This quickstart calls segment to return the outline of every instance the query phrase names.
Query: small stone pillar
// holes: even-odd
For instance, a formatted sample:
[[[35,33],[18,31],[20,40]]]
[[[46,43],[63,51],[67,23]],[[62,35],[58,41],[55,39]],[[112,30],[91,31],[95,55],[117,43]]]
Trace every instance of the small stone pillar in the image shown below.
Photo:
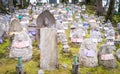
[[[53,70],[57,68],[58,66],[58,57],[57,42],[57,30],[56,29],[48,28],[41,28],[40,33],[41,34],[40,37],[40,47],[41,51],[40,60],[40,68],[44,70]]]
[[[72,74],[78,74],[78,70],[79,66],[78,59],[77,55],[74,55],[74,63],[72,65]]]
[[[24,65],[22,63],[22,57],[18,57],[18,64],[16,66],[16,70],[17,74],[24,74]]]

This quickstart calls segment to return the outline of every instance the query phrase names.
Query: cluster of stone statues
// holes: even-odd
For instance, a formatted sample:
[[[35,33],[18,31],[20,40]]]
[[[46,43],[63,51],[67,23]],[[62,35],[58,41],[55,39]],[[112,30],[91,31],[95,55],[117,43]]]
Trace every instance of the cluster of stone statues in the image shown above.
[[[41,51],[40,60],[40,65],[41,69],[50,70],[56,69],[58,66],[58,49],[57,44],[61,43],[62,45],[62,49],[65,53],[69,53],[70,51],[70,47],[69,43],[68,38],[70,38],[70,43],[79,44],[80,46],[79,53],[78,51],[79,56],[79,60],[80,66],[91,67],[95,67],[99,65],[99,64],[105,67],[110,68],[116,68],[117,66],[115,55],[118,59],[120,62],[120,49],[117,50],[116,54],[114,54],[116,50],[114,43],[115,39],[116,39],[115,34],[114,27],[113,29],[111,22],[103,24],[102,21],[103,18],[92,15],[89,16],[86,14],[80,12],[84,12],[86,7],[85,6],[81,7],[77,6],[69,6],[69,10],[65,10],[67,9],[63,6],[59,5],[58,8],[52,7],[47,10],[44,9],[44,6],[40,8],[37,8],[31,16],[27,13],[23,13],[21,12],[26,12],[29,10],[22,10],[16,11],[16,15],[12,15],[12,19],[7,18],[6,21],[8,22],[4,23],[8,25],[6,25],[2,24],[2,20],[0,20],[0,42],[1,44],[5,33],[8,34],[10,41],[10,52],[9,57],[17,59],[15,58],[21,57],[25,61],[31,60],[32,58],[32,52],[33,46],[32,48],[32,43],[36,38],[36,40]],[[22,18],[18,18],[15,16],[19,16],[17,13],[18,11],[21,16],[22,13]],[[66,35],[66,30],[69,30],[69,36]],[[98,48],[98,45],[100,42],[104,44],[102,45]],[[82,16],[84,19],[84,23],[81,18]],[[103,42],[103,37],[105,40],[105,42]],[[73,19],[73,15],[75,15],[74,17]],[[75,20],[77,17],[77,21]],[[89,37],[86,36],[90,35],[89,36]]]

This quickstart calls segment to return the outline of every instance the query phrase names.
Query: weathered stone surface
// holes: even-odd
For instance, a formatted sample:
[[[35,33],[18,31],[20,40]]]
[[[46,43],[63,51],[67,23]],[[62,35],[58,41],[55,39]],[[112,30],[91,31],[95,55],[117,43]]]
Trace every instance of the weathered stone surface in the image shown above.
[[[5,29],[5,24],[0,22],[0,39],[2,37],[4,33],[6,28]]]
[[[36,38],[38,42],[39,45],[40,41],[39,39],[40,37],[40,28],[42,28],[46,27],[50,28],[54,26],[55,26],[56,22],[56,21],[53,15],[52,16],[52,12],[51,14],[49,10],[46,10],[44,11],[38,16],[36,21],[37,27],[36,26],[37,32]]]
[[[114,49],[110,48],[112,47],[108,45],[102,45],[100,48],[100,49],[98,53],[99,59],[99,63],[105,67],[108,68],[116,68],[117,66],[113,52]]]
[[[85,37],[87,33],[87,30],[83,27],[77,27],[79,28],[71,29],[70,32],[71,42],[76,43],[81,43]]]
[[[118,49],[116,53],[117,58],[120,62],[120,49]]]
[[[93,41],[93,42],[97,43],[102,41],[101,34],[100,32],[97,28],[95,29],[90,30],[90,37]]]
[[[13,39],[11,47],[9,56],[12,58],[22,57],[23,61],[26,61],[31,59],[32,57],[32,42],[29,36],[25,31],[22,31],[16,34],[15,35]]]
[[[14,18],[13,18],[10,23],[9,28],[9,32],[19,32],[23,30],[22,26],[18,20]]]
[[[65,51],[66,53],[70,52],[68,42],[67,37],[65,33],[63,33],[62,42],[63,49],[62,47],[64,53]]]
[[[2,38],[4,33],[6,33],[4,32],[8,30],[6,30],[7,28],[7,23],[4,18],[3,15],[0,15],[0,38]]]
[[[79,61],[81,66],[90,67],[96,67],[98,65],[98,61],[96,47],[97,45],[90,39],[86,39],[82,42],[81,47],[79,51]]]
[[[41,40],[40,45],[41,52],[40,61],[40,68],[46,70],[53,70],[57,68],[58,64],[58,57],[57,42],[57,30],[56,29],[46,28],[41,28],[40,34],[41,32],[40,38],[40,42]]]
[[[44,74],[44,71],[43,70],[39,70],[38,73],[39,74]]]
[[[114,29],[110,29],[109,31],[108,29],[107,36],[107,37],[111,37],[111,38],[115,39],[114,36],[115,38],[115,34]]]

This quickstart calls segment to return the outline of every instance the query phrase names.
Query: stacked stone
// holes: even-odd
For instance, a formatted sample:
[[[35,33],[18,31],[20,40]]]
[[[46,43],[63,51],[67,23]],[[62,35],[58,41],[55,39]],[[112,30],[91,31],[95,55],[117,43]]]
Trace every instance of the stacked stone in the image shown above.
[[[25,31],[22,31],[18,33],[14,35],[14,36],[11,47],[10,54],[9,56],[12,58],[16,58],[15,59],[19,57],[22,57],[23,61],[27,61],[31,59],[32,57],[32,42],[29,36]]]
[[[69,52],[70,50],[69,49],[68,42],[65,32],[62,36],[62,41],[63,51],[65,52]]]
[[[62,43],[62,41],[63,35],[65,31],[63,30],[58,30],[57,33],[57,41],[58,43]]]

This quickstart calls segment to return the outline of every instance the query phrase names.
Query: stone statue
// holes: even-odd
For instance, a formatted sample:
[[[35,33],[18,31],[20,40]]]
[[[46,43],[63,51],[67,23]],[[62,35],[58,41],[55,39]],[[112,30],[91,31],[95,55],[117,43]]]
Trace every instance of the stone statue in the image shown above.
[[[95,43],[90,39],[86,39],[82,42],[79,52],[79,61],[81,66],[90,67],[96,67],[98,64],[98,60],[97,56],[96,45],[97,47],[96,43]]]
[[[110,47],[112,46],[106,45],[102,45],[100,48],[99,53],[98,51],[99,62],[101,65],[107,68],[116,68],[117,66],[115,58],[113,52],[114,49]]]
[[[38,17],[36,21],[37,27],[36,26],[37,32],[37,36],[36,34],[37,38],[38,44],[40,43],[40,28],[48,27],[49,28],[55,25],[56,21],[55,23],[55,19],[53,15],[47,10],[46,10],[42,12]]]

